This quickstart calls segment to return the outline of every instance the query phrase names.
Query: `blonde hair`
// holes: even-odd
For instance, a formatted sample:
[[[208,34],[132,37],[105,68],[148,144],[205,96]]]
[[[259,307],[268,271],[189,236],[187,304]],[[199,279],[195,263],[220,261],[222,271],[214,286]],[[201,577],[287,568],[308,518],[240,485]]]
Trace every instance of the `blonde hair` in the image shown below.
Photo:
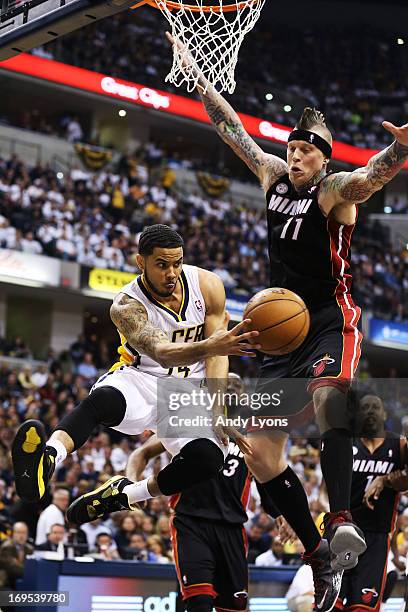
[[[309,130],[313,127],[319,125],[326,127],[325,117],[322,112],[314,108],[309,107],[305,107],[301,117],[297,123],[295,128],[300,129]]]

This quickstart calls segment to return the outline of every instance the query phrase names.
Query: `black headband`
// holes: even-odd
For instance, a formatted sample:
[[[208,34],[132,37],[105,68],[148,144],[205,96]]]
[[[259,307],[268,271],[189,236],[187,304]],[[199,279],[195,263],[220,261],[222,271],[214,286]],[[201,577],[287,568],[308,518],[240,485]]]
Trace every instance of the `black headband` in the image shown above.
[[[332,148],[329,143],[317,134],[313,132],[307,130],[299,129],[294,129],[289,136],[288,142],[295,140],[299,140],[307,142],[317,147],[326,157],[330,159],[332,155]]]

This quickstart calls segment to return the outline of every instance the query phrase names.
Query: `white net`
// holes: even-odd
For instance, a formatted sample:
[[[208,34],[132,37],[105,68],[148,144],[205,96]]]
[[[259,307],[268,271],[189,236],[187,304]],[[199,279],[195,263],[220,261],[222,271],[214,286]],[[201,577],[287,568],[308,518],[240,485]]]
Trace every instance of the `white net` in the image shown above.
[[[240,48],[246,34],[252,29],[259,17],[266,0],[248,0],[244,2],[237,0],[212,0],[213,8],[209,9],[207,0],[185,0],[187,6],[180,2],[167,3],[163,0],[155,0],[157,5],[168,21],[171,27],[171,33],[177,43],[173,48],[173,65],[165,80],[177,86],[185,84],[190,92],[195,89],[201,74],[220,92],[226,91],[232,95],[236,85],[234,74]],[[233,6],[234,10],[222,11],[224,6]],[[170,4],[178,6],[171,10]],[[198,67],[199,72],[194,68],[193,63]]]

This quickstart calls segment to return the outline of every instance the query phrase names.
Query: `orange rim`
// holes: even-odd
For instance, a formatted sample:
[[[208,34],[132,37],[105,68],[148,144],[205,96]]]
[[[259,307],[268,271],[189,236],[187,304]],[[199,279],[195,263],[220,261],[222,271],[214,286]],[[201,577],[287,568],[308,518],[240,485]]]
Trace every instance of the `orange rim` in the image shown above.
[[[259,1],[257,0],[244,0],[236,4],[231,4],[223,6],[218,5],[214,6],[205,6],[201,7],[194,5],[185,4],[181,1],[165,0],[161,0],[169,10],[179,10],[183,9],[192,12],[229,12],[244,9]],[[141,0],[129,8],[134,9],[147,4],[157,9],[159,8],[158,4],[160,0]]]

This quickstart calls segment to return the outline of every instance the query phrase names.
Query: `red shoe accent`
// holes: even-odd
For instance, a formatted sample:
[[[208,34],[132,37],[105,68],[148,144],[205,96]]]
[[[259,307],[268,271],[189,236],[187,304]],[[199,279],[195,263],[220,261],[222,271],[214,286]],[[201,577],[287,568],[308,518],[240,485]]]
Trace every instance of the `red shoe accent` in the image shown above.
[[[329,527],[331,528],[334,526],[344,523],[348,523],[353,522],[353,518],[349,510],[343,510],[336,512],[331,513],[331,512],[326,513],[323,519],[323,524],[325,532]]]

